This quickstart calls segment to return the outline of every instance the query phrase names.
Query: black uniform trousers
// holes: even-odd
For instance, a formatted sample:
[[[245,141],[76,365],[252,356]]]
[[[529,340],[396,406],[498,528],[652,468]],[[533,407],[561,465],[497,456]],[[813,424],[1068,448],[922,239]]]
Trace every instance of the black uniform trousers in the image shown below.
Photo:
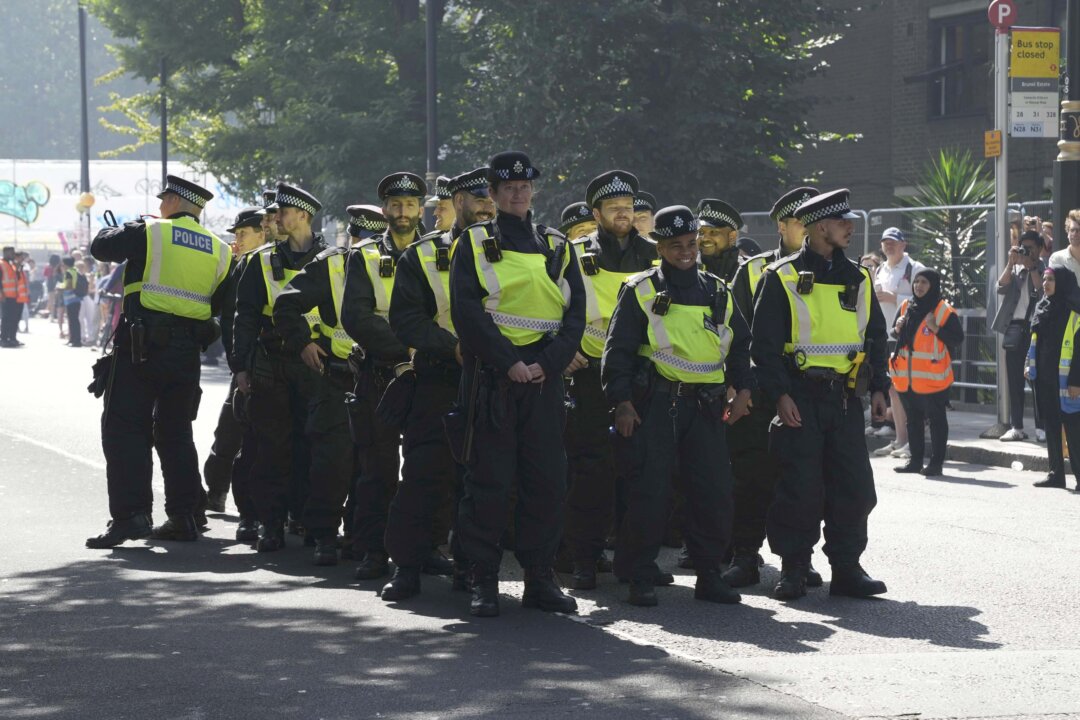
[[[166,345],[149,347],[145,361],[136,365],[132,362],[129,335],[125,326],[117,338],[112,379],[108,387],[101,425],[111,516],[115,519],[126,519],[138,513],[151,514],[153,503],[152,483],[153,467],[152,449],[156,447],[161,464],[165,487],[165,511],[168,516],[192,515],[200,499],[201,487],[196,447],[193,441],[192,422],[196,416],[201,395],[199,349],[192,333],[178,328]]]
[[[235,376],[230,385],[229,392],[222,406],[214,433],[214,440],[209,454],[203,466],[203,478],[209,493],[227,493],[231,486],[235,503],[242,518],[254,519],[256,515],[250,488],[250,477],[255,456],[255,436],[249,424],[245,424],[236,419],[233,406],[236,389]]]
[[[460,503],[457,527],[463,553],[482,573],[497,573],[501,564],[502,552],[501,540],[509,522],[513,487],[518,491],[514,507],[515,555],[522,567],[552,567],[561,534],[561,522],[566,493],[566,456],[563,443],[565,423],[564,385],[560,375],[540,383],[513,383],[508,380],[482,381],[489,384],[488,399],[478,406],[474,434],[472,463],[466,470],[463,496]]]
[[[23,305],[17,301],[17,298],[9,298],[5,297],[3,300],[2,310],[0,310],[0,341],[13,341],[17,339],[17,331],[18,325],[21,319]]]
[[[418,371],[414,398],[403,429],[401,481],[390,505],[385,534],[385,547],[396,565],[403,567],[419,567],[434,547],[445,542],[450,529],[445,526],[446,511],[459,497],[462,475],[461,467],[453,460],[443,426],[443,419],[458,396],[459,373],[435,371],[427,373]],[[455,549],[454,556],[461,561],[460,552]]]
[[[666,390],[657,390],[637,409],[643,421],[631,437],[634,467],[627,480],[627,505],[616,543],[614,570],[617,577],[635,580],[653,580],[657,571],[655,561],[659,552],[667,523],[673,473],[685,497],[685,543],[697,570],[718,569],[730,541],[732,510],[732,479],[726,439],[726,427],[719,415],[724,405],[723,398],[716,401],[716,409],[700,407],[697,395],[673,396]]]
[[[76,347],[82,347],[82,337],[81,322],[79,317],[80,305],[79,301],[65,305],[65,307],[68,323],[68,334],[69,344]]]
[[[350,528],[354,552],[359,557],[368,552],[386,552],[385,537],[389,508],[398,486],[401,460],[400,453],[401,436],[399,427],[391,427],[377,419],[375,411],[383,393],[392,376],[392,369],[380,367],[366,370],[356,388],[359,405],[354,421],[366,425],[365,438],[358,449],[358,470],[352,490],[350,501],[353,507],[352,522]]]
[[[822,382],[793,378],[791,395],[799,410],[802,428],[789,428],[774,420],[770,430],[770,450],[777,458],[780,469],[773,502],[768,511],[767,534],[772,551],[783,558],[809,561],[812,550],[820,537],[822,519],[825,525],[825,544],[823,550],[833,566],[857,562],[867,545],[867,518],[876,504],[874,481],[865,442],[862,402],[847,392],[843,382]]]
[[[567,392],[573,401],[573,407],[567,415],[565,438],[568,472],[568,486],[565,515],[564,542],[573,560],[584,563],[595,562],[601,555],[614,512],[616,475],[611,432],[610,408],[601,385],[599,359],[589,357],[589,366],[574,373]]]
[[[287,509],[298,513],[300,508],[290,504],[290,497],[298,477],[307,477],[311,462],[311,451],[305,435],[309,398],[314,395],[319,376],[299,359],[273,354],[258,361],[267,363],[269,371],[254,379],[248,406],[255,438],[255,458],[251,476],[252,497],[259,522],[275,529],[285,521]]]
[[[949,397],[948,389],[935,393],[920,394],[910,391],[898,393],[907,416],[907,428],[912,465],[921,465],[925,452],[925,424],[929,419],[931,440],[931,449],[928,464],[941,466],[945,460],[949,430],[946,412],[946,407]]]
[[[353,446],[345,400],[346,393],[353,388],[352,373],[347,368],[333,369],[327,374],[316,377],[311,394],[308,399],[305,433],[310,447],[311,459],[306,501],[301,519],[307,533],[316,538],[332,538],[336,536],[353,472],[354,459]]]
[[[1053,375],[1044,379],[1041,374],[1033,383],[1045,429],[1050,474],[1065,481],[1064,450],[1062,439],[1063,428],[1070,453],[1070,465],[1075,479],[1080,487],[1080,413],[1065,413],[1061,411],[1058,375]]]
[[[776,458],[768,452],[769,427],[776,410],[755,392],[754,404],[749,413],[727,429],[727,435],[733,481],[733,513],[732,549],[755,553],[760,550],[766,536],[766,521],[768,509],[772,501],[779,468]]]

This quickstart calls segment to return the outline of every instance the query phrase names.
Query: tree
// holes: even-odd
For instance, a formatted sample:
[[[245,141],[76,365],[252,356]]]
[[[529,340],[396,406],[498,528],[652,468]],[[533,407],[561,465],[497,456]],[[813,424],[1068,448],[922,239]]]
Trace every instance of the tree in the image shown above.
[[[945,297],[961,308],[985,307],[982,291],[986,284],[986,240],[982,225],[991,210],[972,206],[992,204],[995,192],[994,181],[982,162],[977,162],[969,150],[945,148],[924,167],[914,195],[900,201],[906,207],[928,207],[953,206],[946,209],[914,212],[914,223],[917,233],[929,241],[922,249],[924,263],[938,270],[942,277],[942,292]]]

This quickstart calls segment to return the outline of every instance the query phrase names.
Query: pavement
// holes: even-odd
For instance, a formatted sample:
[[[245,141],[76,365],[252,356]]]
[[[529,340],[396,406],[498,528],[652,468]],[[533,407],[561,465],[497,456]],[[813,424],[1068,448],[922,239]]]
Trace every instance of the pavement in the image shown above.
[[[295,536],[286,551],[263,556],[232,540],[236,511],[211,515],[210,532],[197,543],[132,542],[106,552],[85,549],[82,540],[103,530],[107,509],[98,427],[100,404],[84,391],[95,353],[61,346],[54,327],[34,320],[25,349],[0,351],[5,390],[0,395],[0,498],[8,519],[0,528],[0,718],[550,718],[561,717],[640,718],[1080,718],[1080,586],[1080,494],[1031,487],[1039,473],[950,461],[942,478],[894,474],[895,460],[874,459],[879,502],[870,520],[871,541],[863,565],[889,584],[889,594],[873,602],[829,597],[826,587],[795,603],[778,603],[767,596],[778,576],[777,559],[767,553],[763,584],[745,591],[742,606],[716,606],[692,600],[693,575],[676,569],[676,586],[661,590],[657,609],[626,605],[624,587],[605,575],[597,592],[575,592],[581,612],[573,618],[519,608],[520,574],[509,557],[504,564],[503,617],[477,620],[467,614],[467,596],[451,592],[446,579],[424,577],[424,594],[404,604],[386,604],[375,595],[379,584],[353,581],[353,563],[316,569]],[[204,458],[229,378],[223,369],[205,368],[203,406],[194,432]],[[659,563],[673,569],[676,550],[665,549]],[[815,563],[828,580],[828,565],[819,553]],[[155,495],[161,498],[160,472],[155,473]]]

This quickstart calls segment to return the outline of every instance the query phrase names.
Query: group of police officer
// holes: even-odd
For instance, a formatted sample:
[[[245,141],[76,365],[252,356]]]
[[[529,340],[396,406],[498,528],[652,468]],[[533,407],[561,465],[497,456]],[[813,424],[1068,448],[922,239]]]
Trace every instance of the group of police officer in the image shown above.
[[[847,192],[796,188],[776,201],[771,214],[782,241],[768,254],[737,234],[742,221],[735,207],[716,199],[661,208],[626,170],[607,171],[588,183],[584,201],[565,208],[559,230],[535,222],[531,207],[539,169],[520,151],[493,155],[488,165],[436,183],[435,232],[420,234],[426,183],[412,172],[394,172],[378,184],[379,205],[348,206],[350,247],[331,244],[311,226],[322,204],[307,190],[283,182],[236,216],[232,249],[198,222],[211,192],[169,175],[158,217],[100,231],[90,249],[100,261],[126,261],[123,317],[111,353],[96,365],[93,391],[104,398],[102,429],[112,521],[88,546],[106,549],[130,539],[196,540],[206,524],[206,510],[223,511],[230,486],[240,519],[235,538],[265,553],[283,549],[287,532],[302,533],[317,566],[357,558],[357,580],[389,579],[380,595],[401,602],[419,593],[422,573],[452,575],[454,590],[472,591],[471,614],[498,616],[502,549],[511,547],[524,570],[523,606],[558,612],[577,611],[554,574],[557,555],[569,558],[572,589],[595,589],[598,573],[613,570],[634,605],[657,605],[656,588],[675,582],[655,561],[671,523],[680,523],[685,545],[680,565],[696,570],[695,598],[718,603],[739,603],[737,588],[758,584],[764,538],[783,563],[773,597],[792,601],[823,581],[809,561],[823,523],[833,594],[867,598],[886,590],[859,565],[876,492],[863,437],[863,397],[870,393],[873,416],[884,416],[886,327],[868,273],[844,255],[853,233]],[[191,427],[199,406],[199,351],[216,338],[219,324],[233,376],[201,485]],[[152,449],[157,448],[165,481],[165,523],[152,525]],[[616,537],[613,568],[603,552],[610,532]]]

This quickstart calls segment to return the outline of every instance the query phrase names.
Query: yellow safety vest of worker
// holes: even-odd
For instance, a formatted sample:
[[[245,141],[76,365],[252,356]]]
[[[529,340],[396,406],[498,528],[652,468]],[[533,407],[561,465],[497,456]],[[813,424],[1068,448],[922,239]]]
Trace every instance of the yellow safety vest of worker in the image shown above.
[[[892,383],[898,392],[914,392],[918,394],[927,394],[940,392],[947,389],[953,384],[954,378],[951,365],[952,361],[948,348],[927,326],[924,317],[915,333],[912,348],[904,347],[898,349],[894,357],[890,358],[889,365]],[[932,315],[940,328],[956,312],[947,302],[940,300]],[[899,313],[902,318],[910,304],[910,300],[905,300],[900,307]]]
[[[550,333],[556,333],[561,329],[564,313],[570,302],[570,288],[565,278],[571,254],[565,236],[550,229],[546,231],[544,238],[548,246],[560,260],[556,281],[548,275],[546,255],[539,253],[523,253],[502,248],[491,232],[491,222],[471,226],[466,232],[474,255],[475,267],[480,284],[487,294],[483,300],[484,308],[503,336],[516,346],[523,346],[535,343]]]
[[[362,254],[369,279],[372,285],[376,303],[374,310],[375,314],[383,318],[388,319],[397,262],[396,258],[382,253],[381,235],[365,241],[353,247]]]
[[[211,298],[214,292],[225,279],[230,266],[231,250],[229,246],[199,224],[195,219],[183,216],[171,219],[153,219],[146,222],[146,259],[141,280],[127,284],[124,288],[125,297],[137,291],[141,307],[151,310],[196,320],[208,320],[211,316]]]
[[[267,293],[267,301],[262,310],[262,314],[272,319],[274,303],[288,284],[301,270],[281,267],[282,275],[282,280],[275,280],[274,276],[272,256],[277,249],[278,244],[264,246],[262,250],[257,251]],[[320,336],[319,328],[320,322],[318,308],[314,308],[303,315],[311,330],[311,338],[314,339]]]
[[[712,306],[657,303],[656,299],[666,286],[661,270],[650,270],[636,275],[627,282],[627,292],[634,292],[639,305],[648,322],[648,344],[641,346],[638,353],[652,361],[661,376],[671,381],[693,383],[723,383],[725,379],[724,365],[733,337],[730,321],[734,303],[726,284],[720,279],[710,274],[703,274],[707,282],[712,282],[718,299]]]
[[[587,250],[591,240],[586,237],[573,242],[581,272],[586,298],[586,324],[581,343],[581,347],[585,354],[599,359],[602,355],[610,321],[617,303],[620,288],[630,278],[636,273],[623,273],[607,271],[599,267],[596,257]]]
[[[434,297],[436,305],[435,321],[440,327],[457,336],[451,317],[450,306],[449,273],[450,263],[454,242],[447,248],[435,242],[444,233],[439,233],[435,236],[423,239],[415,245],[416,254],[425,278]]]
[[[339,359],[347,360],[355,343],[342,326],[341,319],[346,270],[347,249],[342,248],[332,248],[322,252],[316,259],[320,260],[325,258],[326,262],[334,309],[337,324],[331,328],[325,321],[320,321],[318,327],[319,334],[329,341],[332,354]]]
[[[858,353],[864,352],[867,327],[871,305],[872,282],[866,268],[858,268],[864,279],[857,287],[854,308],[846,309],[845,286],[814,282],[808,293],[798,293],[799,273],[787,258],[769,266],[769,271],[776,273],[787,295],[791,316],[791,334],[784,347],[785,354],[793,358],[798,369],[804,371],[814,368],[828,369],[846,375],[854,368]]]

